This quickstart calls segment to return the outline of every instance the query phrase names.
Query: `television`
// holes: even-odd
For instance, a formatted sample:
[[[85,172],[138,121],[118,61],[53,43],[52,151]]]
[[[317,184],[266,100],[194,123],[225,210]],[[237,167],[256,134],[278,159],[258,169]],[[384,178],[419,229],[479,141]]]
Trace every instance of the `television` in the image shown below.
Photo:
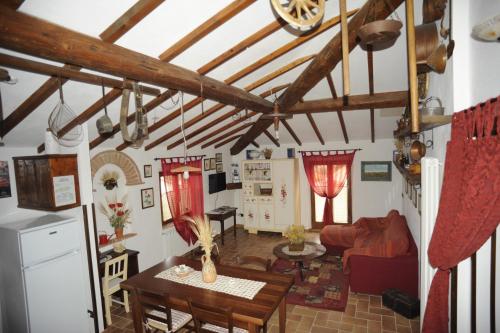
[[[226,174],[227,173],[223,172],[222,173],[218,173],[212,174],[209,175],[209,194],[216,193],[222,191],[226,189]]]

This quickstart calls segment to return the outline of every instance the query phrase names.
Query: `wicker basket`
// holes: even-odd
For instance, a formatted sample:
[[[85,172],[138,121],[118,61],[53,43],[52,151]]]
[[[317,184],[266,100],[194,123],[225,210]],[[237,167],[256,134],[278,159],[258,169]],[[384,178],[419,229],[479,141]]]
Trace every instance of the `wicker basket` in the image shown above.
[[[305,243],[303,242],[301,243],[289,243],[289,251],[294,251],[299,252],[304,250]]]

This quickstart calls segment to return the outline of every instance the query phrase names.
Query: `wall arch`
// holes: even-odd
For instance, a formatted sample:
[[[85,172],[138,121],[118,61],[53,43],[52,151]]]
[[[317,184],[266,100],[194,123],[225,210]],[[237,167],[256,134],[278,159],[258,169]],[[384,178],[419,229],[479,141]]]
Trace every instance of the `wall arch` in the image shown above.
[[[97,171],[106,164],[113,164],[120,168],[125,175],[126,181],[126,185],[138,185],[144,183],[141,178],[140,172],[135,162],[126,154],[122,152],[114,150],[109,150],[101,152],[94,156],[91,160],[91,169],[92,179],[93,179]]]

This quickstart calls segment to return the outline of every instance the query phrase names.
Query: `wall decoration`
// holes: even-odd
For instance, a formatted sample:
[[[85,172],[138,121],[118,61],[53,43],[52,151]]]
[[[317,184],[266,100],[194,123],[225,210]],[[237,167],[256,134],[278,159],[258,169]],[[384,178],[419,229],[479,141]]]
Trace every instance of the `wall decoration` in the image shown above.
[[[216,168],[216,159],[214,158],[210,158],[210,170],[215,170]]]
[[[206,158],[208,159],[204,159],[204,171],[209,171],[210,169],[210,159]]]
[[[118,187],[119,173],[115,171],[104,171],[101,177],[101,181],[104,186],[107,190],[112,190],[116,187]]]
[[[216,163],[222,163],[222,153],[216,153],[215,155]]]
[[[93,179],[98,170],[106,164],[113,164],[120,168],[124,172],[126,180],[126,185],[133,185],[144,184],[141,178],[139,169],[133,160],[126,154],[122,152],[114,150],[108,150],[97,154],[91,160],[91,174]]]
[[[54,199],[56,207],[68,205],[73,204],[77,202],[76,195],[75,182],[74,175],[69,175],[67,176],[61,176],[53,177]]]
[[[152,177],[152,165],[144,165],[144,178],[148,178]]]
[[[416,209],[417,207],[418,195],[418,191],[416,187],[414,185],[413,190],[413,204]]]
[[[246,150],[246,159],[249,160],[258,159],[260,157],[261,153],[260,151],[256,150]]]
[[[239,164],[237,163],[231,163],[231,167],[232,171],[231,172],[232,178],[232,182],[235,183],[241,182],[240,181],[239,168]]]
[[[154,206],[154,195],[153,188],[145,188],[147,189],[142,189],[141,192],[142,209],[144,209],[149,208]]]
[[[286,200],[288,195],[286,185],[283,180],[282,183],[280,193],[280,200],[283,205],[287,204],[286,203]]]
[[[216,166],[216,172],[218,173],[222,173],[223,171],[223,164],[221,163],[217,163]]]
[[[422,206],[421,197],[422,197],[421,193],[418,194],[417,205],[419,215],[421,215]]]
[[[392,181],[392,170],[391,161],[361,161],[361,181]]]
[[[295,158],[295,148],[288,148],[287,151],[287,157],[290,158]]]
[[[12,197],[11,196],[11,190],[9,174],[8,165],[8,161],[0,161],[0,198]]]

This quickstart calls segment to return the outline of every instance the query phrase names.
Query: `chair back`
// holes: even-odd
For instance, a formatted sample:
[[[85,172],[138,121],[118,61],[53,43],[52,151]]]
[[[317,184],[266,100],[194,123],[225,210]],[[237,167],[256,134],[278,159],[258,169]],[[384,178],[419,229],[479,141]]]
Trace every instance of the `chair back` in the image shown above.
[[[165,324],[171,332],[172,328],[172,317],[171,310],[169,306],[169,295],[165,294],[161,296],[147,291],[136,288],[132,289],[132,297],[133,301],[136,305],[141,317],[141,321],[147,332],[153,331],[148,323],[148,319],[156,321]],[[158,312],[164,313],[166,316],[161,316]]]
[[[202,328],[202,324],[206,323],[226,328],[228,331],[228,333],[233,333],[233,327],[232,308],[225,308],[209,306],[204,304],[197,303],[188,298],[188,303],[195,327],[197,333],[206,332]]]
[[[126,253],[124,254],[109,260],[105,262],[105,267],[104,284],[106,284],[106,289],[108,289],[108,281],[118,278],[125,280],[127,279],[128,261],[128,254]]]
[[[253,266],[252,268],[256,266],[268,272],[272,271],[271,270],[271,259],[267,258],[267,259],[261,257],[255,256],[238,256],[237,259],[237,263],[240,265],[248,265]]]

